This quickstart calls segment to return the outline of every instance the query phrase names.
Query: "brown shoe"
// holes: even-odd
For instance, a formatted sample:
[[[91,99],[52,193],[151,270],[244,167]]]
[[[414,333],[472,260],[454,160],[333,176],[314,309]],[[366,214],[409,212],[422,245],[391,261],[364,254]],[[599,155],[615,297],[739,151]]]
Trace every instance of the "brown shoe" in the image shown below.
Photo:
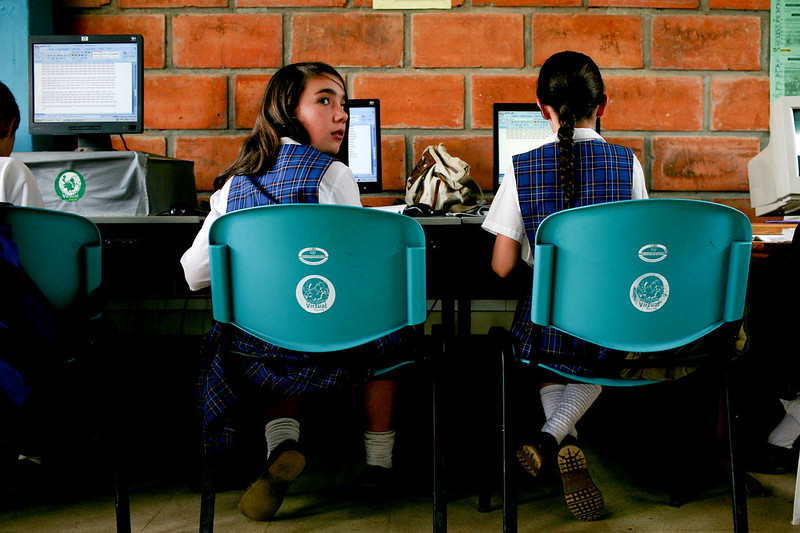
[[[569,444],[560,448],[557,459],[558,465],[562,478],[565,499],[569,509],[576,518],[585,521],[593,521],[601,519],[604,511],[604,502],[602,494],[593,482],[589,474],[585,455],[579,447],[573,444]]]
[[[279,509],[292,482],[297,478],[304,468],[306,463],[304,455],[297,450],[297,443],[293,441],[284,441],[271,453],[265,473],[253,482],[242,497],[238,505],[239,511],[250,519],[257,521],[269,521]]]
[[[550,433],[541,432],[536,443],[525,444],[516,453],[517,458],[523,468],[535,478],[543,467],[547,467],[552,464],[558,445],[554,437]]]

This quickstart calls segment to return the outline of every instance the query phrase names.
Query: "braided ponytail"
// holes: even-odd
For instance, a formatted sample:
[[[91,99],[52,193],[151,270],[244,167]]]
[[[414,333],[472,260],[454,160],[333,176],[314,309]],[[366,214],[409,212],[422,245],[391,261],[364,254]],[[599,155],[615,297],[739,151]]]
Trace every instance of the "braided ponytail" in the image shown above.
[[[573,207],[579,195],[579,184],[577,178],[577,156],[574,150],[574,130],[578,121],[592,116],[593,111],[605,100],[604,85],[598,67],[588,56],[577,52],[565,51],[553,55],[546,60],[540,71],[537,86],[537,97],[542,104],[552,107],[557,113],[560,126],[557,134],[559,143],[559,177],[566,208]]]

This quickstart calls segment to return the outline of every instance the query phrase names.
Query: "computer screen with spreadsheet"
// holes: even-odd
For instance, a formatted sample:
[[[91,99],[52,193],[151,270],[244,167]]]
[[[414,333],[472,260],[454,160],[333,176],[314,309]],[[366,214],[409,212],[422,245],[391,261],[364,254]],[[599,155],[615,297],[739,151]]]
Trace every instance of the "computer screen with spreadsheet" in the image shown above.
[[[496,193],[505,173],[512,162],[512,156],[532,150],[544,144],[553,134],[548,120],[544,118],[538,105],[534,103],[493,103],[494,175],[493,185]],[[599,118],[595,128],[599,133]]]

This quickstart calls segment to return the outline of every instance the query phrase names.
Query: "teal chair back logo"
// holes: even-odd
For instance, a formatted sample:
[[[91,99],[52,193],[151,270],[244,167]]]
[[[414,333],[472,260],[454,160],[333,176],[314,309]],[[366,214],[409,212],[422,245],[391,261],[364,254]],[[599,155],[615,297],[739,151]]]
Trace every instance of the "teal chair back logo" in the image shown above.
[[[325,277],[320,275],[309,275],[302,278],[296,286],[296,295],[298,303],[305,311],[316,314],[328,311],[335,301],[336,293],[333,283]],[[310,266],[316,266],[321,265],[328,261],[329,255],[327,251],[318,247],[308,247],[302,249],[298,254],[298,259],[303,263]]]

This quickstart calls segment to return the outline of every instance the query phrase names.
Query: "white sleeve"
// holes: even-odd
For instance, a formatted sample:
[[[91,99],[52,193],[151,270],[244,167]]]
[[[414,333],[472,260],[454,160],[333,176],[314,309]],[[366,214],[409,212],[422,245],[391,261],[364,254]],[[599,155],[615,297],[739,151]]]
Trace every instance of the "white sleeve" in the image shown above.
[[[201,289],[210,285],[210,273],[208,239],[210,227],[214,221],[226,212],[231,180],[229,179],[221,189],[213,194],[210,199],[210,210],[203,223],[191,246],[182,256],[180,262],[184,270],[185,277],[190,289],[194,291]]]
[[[648,193],[646,189],[644,173],[642,166],[638,159],[634,155],[633,189],[632,187],[632,199],[648,199]]]
[[[527,264],[532,265],[533,259],[531,247],[526,233],[520,207],[516,186],[516,180],[512,163],[506,173],[496,195],[492,201],[490,208],[483,223],[482,228],[496,235],[503,235],[521,243],[521,257]]]
[[[349,167],[338,161],[334,161],[330,166],[324,175],[320,183],[319,190],[319,203],[324,204],[346,205],[359,207],[362,206],[358,186]]]
[[[44,208],[44,204],[38,184],[34,176],[28,167],[23,163],[11,157],[6,157],[0,167],[0,201],[4,202],[8,202],[18,206],[22,206]]]

